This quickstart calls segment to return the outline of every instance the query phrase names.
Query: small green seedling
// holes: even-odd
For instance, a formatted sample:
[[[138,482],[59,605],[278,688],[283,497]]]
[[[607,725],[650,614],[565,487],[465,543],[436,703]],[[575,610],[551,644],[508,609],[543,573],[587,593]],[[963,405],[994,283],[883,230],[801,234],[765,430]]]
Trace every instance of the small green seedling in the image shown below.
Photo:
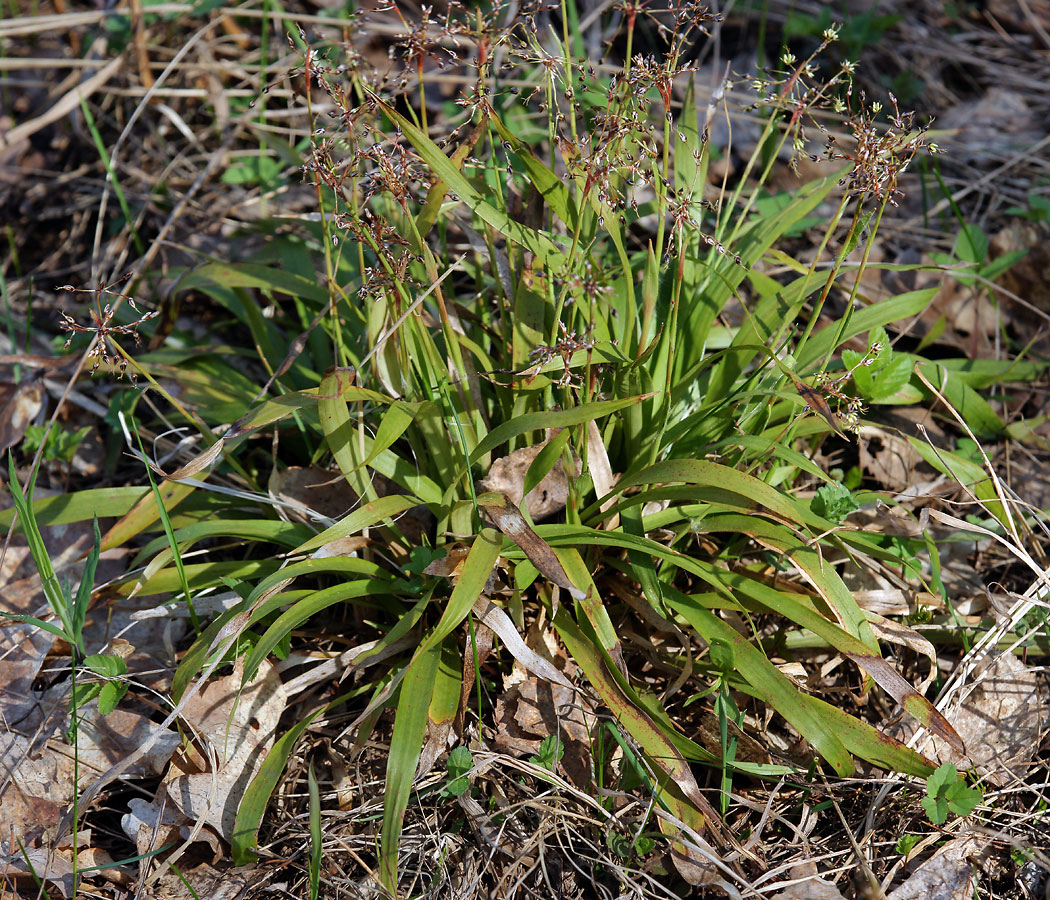
[[[558,737],[554,735],[548,735],[541,743],[538,753],[529,757],[531,762],[553,772],[555,766],[563,757],[565,748]]]
[[[106,716],[113,711],[128,691],[128,684],[121,679],[128,672],[125,662],[121,657],[111,654],[92,654],[84,658],[82,666],[100,677],[100,681],[78,682],[70,698],[71,711],[79,708],[97,696],[99,712]]]
[[[633,837],[614,830],[609,830],[606,834],[606,842],[608,847],[622,859],[627,860],[638,857],[643,857],[652,852],[655,847],[655,839],[640,834]]]
[[[931,822],[937,826],[946,822],[949,810],[957,816],[965,816],[971,813],[984,798],[979,789],[968,787],[963,776],[959,775],[955,766],[950,763],[946,763],[936,770],[927,780],[927,796],[920,801]]]
[[[43,459],[51,461],[71,462],[79,445],[92,429],[86,426],[74,431],[68,431],[57,426],[53,427],[45,434],[46,428],[42,426],[31,425],[26,428],[23,441],[23,451],[27,454],[34,454],[44,442]]]
[[[994,259],[990,259],[990,239],[977,224],[964,224],[957,235],[952,254],[930,254],[936,263],[947,266],[956,266],[960,263],[969,263],[973,268],[960,270],[953,267],[951,273],[956,280],[963,285],[972,286],[980,279],[993,281],[1027,254],[1027,250],[1012,251],[1005,253]]]
[[[913,834],[904,834],[897,841],[895,847],[896,852],[901,855],[907,857],[920,841],[922,836]]]
[[[864,354],[848,349],[842,351],[842,362],[851,373],[857,392],[862,399],[870,403],[889,403],[916,402],[921,396],[916,388],[910,385],[914,361],[906,355],[894,352],[886,330],[880,326],[869,333],[868,351]]]
[[[849,489],[840,482],[822,484],[817,490],[814,498],[811,503],[811,507],[814,512],[836,524],[841,524],[853,512],[860,508],[860,504]]]
[[[1028,207],[1014,206],[1010,207],[1006,210],[1007,214],[1019,216],[1031,222],[1050,224],[1050,198],[1032,192],[1028,196]]]
[[[466,746],[457,746],[450,753],[446,763],[446,770],[448,774],[448,780],[440,793],[443,798],[457,798],[465,793],[470,789],[471,785],[467,775],[474,766],[473,756]]]

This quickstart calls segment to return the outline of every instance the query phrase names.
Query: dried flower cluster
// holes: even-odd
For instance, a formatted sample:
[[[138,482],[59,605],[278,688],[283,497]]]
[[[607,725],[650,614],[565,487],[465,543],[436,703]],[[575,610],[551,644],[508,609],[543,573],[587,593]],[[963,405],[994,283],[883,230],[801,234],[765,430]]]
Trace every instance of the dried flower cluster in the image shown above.
[[[842,388],[851,378],[858,368],[872,366],[881,354],[884,348],[879,342],[873,342],[861,360],[843,374],[836,377],[826,371],[820,373],[816,376],[814,387],[810,389],[806,396],[809,406],[826,418],[831,414],[831,404],[834,403],[838,418],[845,429],[855,433],[859,431],[861,414],[865,408],[861,398],[843,393]]]
[[[566,329],[563,323],[559,323],[562,336],[553,346],[541,345],[531,351],[530,358],[535,358],[535,363],[531,370],[532,377],[536,377],[547,363],[556,358],[560,357],[564,370],[562,375],[556,383],[560,386],[567,386],[573,383],[573,376],[570,368],[572,356],[578,351],[593,349],[594,341],[588,337]]]
[[[807,152],[806,120],[811,121],[824,137],[823,153],[809,155],[810,160],[849,161],[854,165],[841,182],[850,194],[858,197],[871,196],[894,205],[901,192],[898,187],[899,177],[920,149],[937,154],[941,148],[924,138],[931,123],[917,127],[913,112],[902,113],[893,94],[888,95],[894,111],[887,128],[876,124],[884,106],[876,101],[869,105],[862,91],[858,109],[853,109],[853,75],[856,69],[854,61],[844,60],[832,76],[821,82],[817,77],[816,59],[838,38],[838,27],[826,29],[818,48],[800,63],[790,51],[781,56],[785,70],[767,72],[765,77],[756,79],[752,86],[761,99],[754,105],[790,112],[787,127],[792,143],[791,166],[797,167],[798,158]],[[817,110],[828,111],[844,118],[853,140],[853,150],[843,149],[825,125],[814,117]]]
[[[867,106],[863,91],[860,96],[860,111],[850,115],[848,121],[855,147],[849,152],[841,150],[835,136],[825,132],[826,142],[823,155],[814,159],[847,160],[854,164],[842,182],[850,193],[859,196],[870,195],[897,207],[897,198],[904,195],[898,186],[899,178],[919,151],[924,149],[933,154],[941,151],[938,145],[925,139],[931,123],[916,127],[914,112],[901,113],[895,96],[890,92],[889,97],[893,110],[889,128],[881,129],[876,125],[876,120],[883,108],[879,101]]]
[[[95,306],[91,310],[93,325],[82,325],[65,312],[60,312],[61,319],[60,328],[71,333],[64,346],[68,349],[75,335],[79,333],[93,334],[87,357],[93,360],[92,375],[103,363],[117,368],[119,377],[123,377],[127,370],[128,362],[126,357],[113,346],[112,335],[132,336],[136,344],[140,344],[139,326],[158,315],[158,311],[141,312],[131,296],[112,289],[132,277],[129,273],[111,284],[101,283],[97,289],[81,289],[69,284],[54,287],[56,291],[79,293],[90,293],[95,295]],[[102,294],[107,294],[125,299],[139,317],[135,322],[121,325],[111,324],[116,311],[113,304],[108,303],[103,307],[99,307]],[[136,377],[132,371],[129,377],[133,383]]]

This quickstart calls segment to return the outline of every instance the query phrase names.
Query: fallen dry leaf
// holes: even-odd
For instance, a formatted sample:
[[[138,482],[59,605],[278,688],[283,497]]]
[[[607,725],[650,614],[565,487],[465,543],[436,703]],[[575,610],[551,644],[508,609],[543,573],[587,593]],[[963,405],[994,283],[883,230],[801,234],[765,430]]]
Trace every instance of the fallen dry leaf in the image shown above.
[[[896,492],[903,490],[926,478],[917,474],[921,466],[924,473],[928,468],[920,455],[905,438],[886,430],[870,426],[863,426],[858,433],[858,445],[861,468],[868,473],[888,490]]]
[[[557,432],[550,431],[543,442],[516,450],[506,456],[493,461],[488,474],[477,482],[482,489],[504,494],[515,507],[519,507],[524,499],[526,511],[534,523],[564,509],[568,495],[568,480],[560,459],[528,495],[524,496],[524,480],[532,463],[540,452]],[[582,471],[582,463],[573,452],[574,476],[579,477]]]
[[[832,882],[820,878],[815,863],[807,862],[792,867],[790,877],[795,881],[771,899],[774,900],[844,900],[842,894]]]
[[[967,756],[957,761],[952,758],[942,742],[934,740],[932,753],[926,753],[938,763],[954,761],[961,771],[973,767],[995,785],[1003,785],[1024,774],[1037,751],[1047,720],[1047,692],[1038,675],[1011,653],[1002,653],[973,677],[971,690],[964,694],[960,704],[949,713],[955,728],[966,744]],[[905,731],[906,736],[912,732],[909,726]]]
[[[157,726],[147,717],[138,713],[118,708],[106,715],[99,714],[97,700],[93,700],[79,710],[77,754],[79,762],[79,781],[81,787],[85,787],[119,760],[143,744]],[[157,739],[143,757],[135,761],[125,774],[129,776],[160,775],[182,741],[178,733],[167,731]]]
[[[74,890],[74,869],[71,858],[65,854],[40,847],[15,848],[15,852],[11,853],[5,843],[0,843],[0,870],[6,878],[10,878],[19,889],[20,896],[29,897],[38,896],[37,884],[42,881],[57,888],[63,898],[72,898]]]
[[[7,381],[0,381],[0,453],[20,443],[28,426],[35,420],[43,407],[43,388],[41,370],[34,369],[17,384]]]
[[[973,895],[974,882],[972,865],[969,860],[980,853],[981,848],[988,843],[987,839],[979,840],[973,836],[958,836],[939,849],[933,857],[921,865],[904,883],[889,894],[886,900],[969,900]]]
[[[540,573],[553,583],[567,590],[575,600],[581,600],[586,596],[584,592],[572,584],[555,552],[528,524],[519,509],[510,503],[505,495],[490,495],[478,497],[478,505],[485,510],[489,517],[499,530],[517,544]]]
[[[279,515],[286,520],[314,524],[321,520],[325,525],[330,525],[355,507],[359,499],[341,473],[318,467],[292,467],[279,470],[274,469],[269,479],[268,488],[270,495],[288,505],[275,507]]]
[[[232,837],[237,808],[244,790],[257,772],[274,741],[279,720],[287,701],[280,679],[270,664],[264,661],[254,679],[241,689],[242,667],[240,662],[229,675],[211,682],[184,707],[182,718],[212,749],[207,758],[192,750],[177,758],[165,777],[168,797],[189,820],[201,818],[228,842]],[[212,771],[209,759],[214,759],[218,768]]]
[[[11,835],[31,844],[30,837],[48,831],[57,825],[74,796],[72,752],[62,753],[51,747],[36,748],[28,738],[18,734],[0,731],[0,838],[6,839]]]
[[[510,752],[536,754],[543,739],[553,735],[559,738],[565,751],[561,764],[569,780],[578,786],[587,785],[591,778],[591,758],[590,735],[596,723],[595,710],[586,696],[572,686],[569,680],[576,670],[552,634],[534,624],[523,643],[534,658],[529,657],[530,666],[526,668],[516,657],[512,670],[504,679],[504,692],[497,702],[495,717],[497,728],[495,743]],[[549,673],[548,667],[558,674],[551,680],[531,674],[530,668]],[[536,663],[536,658],[544,661],[545,665]]]

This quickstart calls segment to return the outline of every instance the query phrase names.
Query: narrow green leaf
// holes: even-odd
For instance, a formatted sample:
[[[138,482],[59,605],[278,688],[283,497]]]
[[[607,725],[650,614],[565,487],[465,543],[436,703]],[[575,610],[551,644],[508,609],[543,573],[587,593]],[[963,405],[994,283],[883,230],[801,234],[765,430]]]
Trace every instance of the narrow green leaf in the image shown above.
[[[839,337],[839,345],[851,338],[868,332],[875,328],[910,318],[924,311],[940,288],[929,288],[895,296],[855,311]],[[833,325],[825,328],[812,336],[805,346],[798,348],[796,356],[796,371],[803,373],[833,353],[838,347],[832,346],[838,333],[838,327]]]
[[[500,135],[500,139],[510,145],[510,153],[521,162],[525,169],[530,183],[538,190],[554,213],[572,232],[577,226],[577,212],[574,201],[566,185],[548,167],[529,151],[505,124],[499,116],[493,112],[488,117]]]
[[[539,452],[533,460],[526,472],[522,487],[523,497],[527,496],[546,476],[557,463],[571,436],[571,430],[566,428],[562,430],[551,439]]]
[[[422,748],[428,714],[441,656],[440,646],[429,641],[427,646],[421,647],[407,667],[401,686],[389,751],[384,799],[384,814],[380,839],[379,880],[392,898],[398,896],[398,847],[415,772]]]
[[[253,680],[260,665],[275,647],[297,627],[330,606],[344,601],[362,597],[380,597],[389,587],[389,583],[377,582],[370,580],[358,580],[317,591],[296,602],[281,614],[267,629],[259,639],[244,662],[242,684]],[[252,620],[263,617],[257,611]]]
[[[126,514],[137,502],[150,493],[149,488],[135,487],[116,487],[78,491],[74,493],[34,499],[32,509],[37,523],[42,526],[71,523],[99,518],[116,517]],[[17,519],[16,507],[0,511],[0,529],[8,529]]]
[[[698,634],[710,643],[718,639],[731,647],[737,661],[736,674],[747,681],[754,689],[756,696],[781,715],[806,738],[839,775],[845,777],[852,773],[854,766],[849,753],[818,708],[753,645],[721,619],[689,597],[670,587],[665,589],[665,601],[688,621]]]
[[[416,498],[398,494],[392,494],[362,505],[341,520],[295,549],[294,554],[310,552],[334,540],[345,537],[377,524],[419,504]]]
[[[329,300],[328,292],[315,281],[301,277],[285,270],[252,263],[228,263],[210,262],[189,273],[178,284],[178,290],[205,289],[213,284],[229,288],[251,288],[274,291],[325,303]]]
[[[643,485],[682,483],[706,486],[734,493],[745,499],[748,505],[754,508],[763,507],[785,520],[802,524],[803,517],[794,501],[788,496],[751,475],[708,460],[686,459],[671,459],[659,462],[636,473],[624,477],[617,484],[611,495],[623,493],[626,489]],[[703,493],[697,493],[697,499],[703,499]]]
[[[518,434],[550,428],[561,428],[600,418],[642,401],[645,397],[630,397],[625,399],[592,402],[564,410],[552,410],[522,415],[505,422],[494,429],[480,442],[471,455],[471,462],[475,462],[482,456]]]
[[[498,559],[503,539],[494,529],[485,528],[475,539],[465,561],[460,568],[456,585],[446,604],[441,618],[422,644],[420,650],[432,648],[439,644],[464,620],[476,601],[481,595]]]

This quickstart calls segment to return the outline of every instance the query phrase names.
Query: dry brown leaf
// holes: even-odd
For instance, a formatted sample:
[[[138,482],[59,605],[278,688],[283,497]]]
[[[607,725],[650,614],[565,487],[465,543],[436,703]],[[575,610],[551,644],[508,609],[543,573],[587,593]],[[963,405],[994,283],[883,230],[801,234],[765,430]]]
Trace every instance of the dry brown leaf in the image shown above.
[[[113,866],[114,861],[111,855],[103,849],[94,847],[88,847],[77,854],[77,868],[81,870],[88,869],[97,869],[93,874],[126,889],[131,887],[136,881],[128,871]]]
[[[973,836],[959,836],[940,848],[932,858],[921,865],[904,883],[889,894],[886,900],[969,900],[973,895],[974,884],[973,869],[970,858],[978,855],[982,847],[988,844],[987,840],[979,840]]]
[[[774,900],[845,900],[835,884],[820,877],[816,865],[810,861],[792,867],[790,877],[795,881],[771,899]]]
[[[568,495],[568,480],[560,458],[542,480],[524,497],[524,480],[532,463],[543,448],[557,432],[551,430],[544,441],[525,448],[518,449],[506,456],[493,461],[488,474],[477,482],[482,489],[504,494],[515,507],[520,507],[524,498],[526,511],[534,523],[564,509]],[[573,451],[574,476],[579,477],[582,471],[582,463]]]
[[[891,432],[876,427],[866,426],[859,429],[858,442],[861,467],[887,489],[895,492],[905,490],[925,478],[917,475],[916,470],[924,463],[923,459],[907,440]]]
[[[950,345],[975,358],[994,357],[996,351],[990,336],[997,335],[999,328],[999,308],[988,299],[986,288],[980,285],[971,286],[963,284],[949,275],[942,273],[942,279],[938,292],[931,301],[924,315],[926,321],[933,322],[942,316],[946,325],[937,343]]]
[[[558,673],[554,683],[533,674],[516,658],[511,672],[504,679],[504,692],[497,702],[495,714],[497,729],[494,743],[509,751],[519,753],[537,753],[544,738],[555,734],[566,751],[561,762],[569,781],[581,787],[589,783],[591,776],[591,759],[590,736],[596,721],[594,708],[584,694],[573,688],[569,680],[575,668],[549,630],[534,626],[529,632],[524,643],[529,651],[545,662],[546,666],[533,665],[546,673],[548,666]],[[551,647],[558,662],[552,657]]]
[[[6,381],[0,381],[0,453],[21,442],[27,426],[32,423],[43,408],[43,387],[40,370],[33,370],[30,374],[17,384]]]
[[[538,571],[554,584],[567,590],[574,599],[581,600],[587,595],[570,581],[554,551],[528,524],[518,508],[508,502],[509,498],[499,495],[494,496],[478,497],[478,505],[484,509],[497,528],[519,546]]]
[[[962,770],[973,767],[994,784],[1003,785],[1024,773],[1037,750],[1047,719],[1047,693],[1037,673],[1033,672],[1011,653],[1003,653],[996,657],[974,677],[972,688],[963,698],[961,704],[951,714],[952,721],[967,747],[967,756],[955,763]],[[934,741],[933,753],[926,753],[938,763],[954,761],[940,741]]]
[[[8,732],[0,732],[0,839],[7,839],[10,834],[30,844],[29,836],[50,830],[57,825],[73,797],[73,764],[72,753],[61,753],[50,747],[36,748],[24,736]]]
[[[71,858],[64,854],[41,847],[17,848],[11,854],[5,844],[0,843],[0,871],[17,885],[21,896],[30,897],[38,896],[38,879],[56,888],[64,898],[72,897],[74,889],[74,869]]]
[[[328,526],[359,506],[361,500],[340,472],[313,466],[309,467],[290,467],[272,472],[268,484],[270,496],[282,502],[274,506],[280,516],[289,521],[300,522],[316,526],[319,521]],[[433,525],[433,516],[425,506],[416,506],[397,517],[398,527],[408,540],[417,544]],[[367,541],[359,535],[331,542],[313,554],[317,558],[344,554],[365,545]],[[403,493],[398,486],[378,473],[370,473],[372,486],[379,497]]]
[[[267,868],[252,866],[235,868],[228,866],[218,866],[218,860],[210,864],[205,862],[191,868],[180,867],[178,873],[166,870],[144,897],[148,900],[241,900],[267,896],[269,892],[264,892],[262,882],[272,877]]]
[[[40,720],[40,698],[34,695],[32,688],[37,675],[55,640],[54,636],[34,626],[6,624],[0,631],[0,722],[17,724],[20,729],[31,731]]]
[[[330,524],[357,506],[358,498],[341,473],[318,467],[293,467],[278,470],[274,469],[269,479],[268,488],[270,496],[292,506],[275,506],[279,515],[289,521],[317,524],[318,518],[309,513],[316,513]]]
[[[211,682],[184,707],[183,718],[209,744],[217,759],[219,770],[210,772],[206,759],[195,753],[186,753],[173,764],[166,778],[168,798],[190,819],[201,817],[228,841],[232,837],[237,808],[244,790],[257,772],[274,741],[278,723],[286,704],[285,692],[278,676],[269,663],[264,661],[254,679],[241,689],[242,667],[240,662],[229,675]]]
[[[118,708],[106,715],[99,714],[97,701],[92,701],[79,709],[77,754],[79,762],[79,787],[85,787],[119,760],[138,748],[157,727],[149,718],[138,713]],[[156,740],[148,752],[141,758],[136,760],[125,773],[129,776],[159,775],[181,743],[180,735],[168,730]]]
[[[128,812],[121,817],[121,827],[130,840],[134,841],[138,854],[144,855],[168,844],[188,840],[193,832],[193,823],[161,791],[150,802],[138,797],[129,800]],[[220,838],[207,826],[199,830],[196,840],[209,844],[215,861],[222,858],[224,852]]]

